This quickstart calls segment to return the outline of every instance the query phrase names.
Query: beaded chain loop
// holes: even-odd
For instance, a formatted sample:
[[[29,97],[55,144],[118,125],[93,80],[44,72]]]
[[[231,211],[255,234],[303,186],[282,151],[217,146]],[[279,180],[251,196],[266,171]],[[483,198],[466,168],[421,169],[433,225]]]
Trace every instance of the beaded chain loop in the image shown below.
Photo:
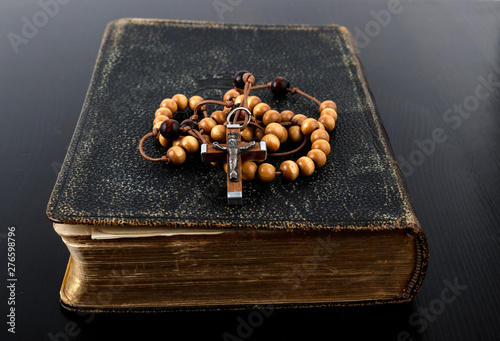
[[[289,81],[282,77],[277,77],[270,83],[255,86],[255,78],[249,71],[239,71],[233,78],[234,88],[226,92],[221,101],[213,100],[205,100],[199,96],[193,96],[189,98],[182,94],[177,94],[170,98],[164,99],[155,113],[152,131],[142,138],[139,145],[140,154],[149,161],[170,163],[178,166],[186,161],[187,154],[198,153],[202,144],[226,146],[226,131],[228,124],[240,124],[242,142],[252,143],[256,141],[265,142],[268,156],[284,156],[293,154],[301,150],[310,140],[311,148],[306,156],[302,156],[296,160],[286,160],[281,163],[278,170],[270,163],[258,159],[259,165],[253,161],[244,161],[241,165],[242,179],[248,181],[257,178],[263,182],[272,182],[278,175],[291,182],[300,176],[310,176],[316,169],[324,166],[331,151],[329,133],[335,128],[337,117],[337,107],[334,101],[328,100],[321,102],[297,88],[291,88]],[[280,112],[273,110],[257,96],[250,96],[250,91],[269,88],[276,97],[283,97],[288,93],[301,95],[315,102],[319,107],[320,117],[316,119],[287,110]],[[152,158],[146,155],[143,149],[144,141],[151,137],[155,137],[163,147],[168,148],[166,154],[160,158]],[[179,122],[173,118],[174,114],[189,108],[193,113],[190,118]],[[296,145],[295,149],[283,152],[278,150],[287,140]],[[207,103],[223,106],[224,110],[211,112],[210,116],[207,111]],[[223,166],[227,174],[227,162],[223,162]],[[228,118],[228,114],[234,111],[236,113]],[[216,166],[219,162],[211,162]]]

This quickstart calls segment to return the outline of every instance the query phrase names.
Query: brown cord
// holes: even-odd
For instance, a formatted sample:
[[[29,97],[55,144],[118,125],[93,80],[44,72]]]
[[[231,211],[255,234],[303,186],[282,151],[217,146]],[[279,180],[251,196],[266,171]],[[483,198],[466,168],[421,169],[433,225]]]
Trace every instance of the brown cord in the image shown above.
[[[158,128],[154,128],[153,131],[143,136],[139,144],[139,150],[142,156],[146,159],[150,161],[156,162],[160,162],[160,161],[168,163],[170,162],[170,158],[166,155],[165,155],[160,158],[152,158],[145,154],[144,150],[143,149],[143,145],[146,139],[157,136],[159,132]]]
[[[307,137],[304,137],[303,141],[302,142],[298,147],[293,150],[287,152],[277,153],[268,153],[269,156],[285,156],[290,155],[299,151],[306,145]]]

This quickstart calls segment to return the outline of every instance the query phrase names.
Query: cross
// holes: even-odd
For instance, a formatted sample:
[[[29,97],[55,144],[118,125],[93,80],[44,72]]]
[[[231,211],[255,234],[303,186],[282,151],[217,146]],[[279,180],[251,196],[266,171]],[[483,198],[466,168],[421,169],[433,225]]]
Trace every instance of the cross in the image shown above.
[[[223,146],[216,142],[211,145],[202,143],[201,150],[202,161],[209,162],[226,161],[228,166],[227,179],[227,193],[228,205],[242,205],[242,186],[241,165],[243,161],[262,161],[266,159],[267,155],[266,143],[253,141],[243,146],[241,144],[241,132],[240,134],[241,125],[237,124],[227,124],[226,135],[227,146]]]

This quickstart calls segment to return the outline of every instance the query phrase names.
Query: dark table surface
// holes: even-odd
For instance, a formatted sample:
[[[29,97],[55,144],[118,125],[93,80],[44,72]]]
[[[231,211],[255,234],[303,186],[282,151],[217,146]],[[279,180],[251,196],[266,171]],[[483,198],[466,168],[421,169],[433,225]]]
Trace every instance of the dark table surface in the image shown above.
[[[158,339],[212,339],[217,340],[278,339],[350,340],[354,339],[415,340],[496,340],[500,338],[499,253],[500,183],[499,179],[500,85],[500,2],[487,2],[385,0],[377,1],[263,1],[237,0],[181,1],[72,1],[66,0],[14,1],[0,0],[0,96],[1,128],[0,283],[0,336],[1,340],[54,340],[147,339],[151,335],[159,335]],[[368,79],[397,158],[406,176],[409,189],[429,242],[431,257],[426,280],[415,300],[409,304],[350,308],[308,309],[276,311],[259,325],[246,330],[240,326],[252,311],[175,313],[152,315],[96,315],[67,313],[59,307],[59,290],[69,253],[45,216],[46,204],[76,124],[91,76],[104,29],[108,22],[123,17],[164,18],[252,24],[300,24],[323,25],[334,23],[346,26],[356,38]],[[8,227],[15,227],[16,304],[15,335],[8,332],[10,290],[7,272]]]

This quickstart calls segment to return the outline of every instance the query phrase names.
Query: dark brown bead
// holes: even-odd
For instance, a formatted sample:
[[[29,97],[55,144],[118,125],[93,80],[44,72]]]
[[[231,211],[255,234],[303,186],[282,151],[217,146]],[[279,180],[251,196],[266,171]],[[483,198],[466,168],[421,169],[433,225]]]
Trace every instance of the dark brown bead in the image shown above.
[[[181,127],[184,128],[188,126],[192,129],[198,129],[198,123],[195,121],[191,119],[186,119],[181,122]]]
[[[283,77],[276,77],[271,84],[271,90],[275,96],[282,97],[287,94],[287,88],[290,88],[290,84],[288,80],[287,80]]]
[[[175,139],[179,136],[180,132],[180,125],[178,121],[172,119],[168,119],[164,121],[163,122],[160,127],[160,132],[162,136],[166,139]]]
[[[240,89],[244,89],[245,83],[243,80],[243,76],[245,73],[249,73],[248,71],[242,70],[236,73],[233,79],[233,84],[235,87],[236,88]]]

